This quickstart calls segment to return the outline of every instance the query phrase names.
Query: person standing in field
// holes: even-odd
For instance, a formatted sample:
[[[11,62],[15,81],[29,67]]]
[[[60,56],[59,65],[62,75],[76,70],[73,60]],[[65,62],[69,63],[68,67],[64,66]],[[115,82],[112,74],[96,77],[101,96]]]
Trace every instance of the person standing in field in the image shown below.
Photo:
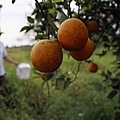
[[[3,61],[4,60],[16,66],[17,67],[19,63],[19,62],[14,60],[9,57],[6,49],[1,41],[0,42],[0,86],[7,82],[6,76],[5,75],[5,71]],[[0,31],[0,38],[1,36],[1,35],[4,33]]]

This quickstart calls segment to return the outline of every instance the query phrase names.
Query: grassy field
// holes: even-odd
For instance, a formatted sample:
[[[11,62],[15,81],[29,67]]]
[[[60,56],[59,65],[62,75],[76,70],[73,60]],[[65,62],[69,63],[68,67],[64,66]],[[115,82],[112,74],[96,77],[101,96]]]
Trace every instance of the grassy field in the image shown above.
[[[0,96],[0,99],[5,101],[1,103],[0,116],[0,120],[114,120],[115,112],[114,107],[116,104],[116,99],[111,100],[106,97],[110,91],[112,89],[108,87],[108,83],[104,82],[102,77],[100,75],[101,71],[107,69],[111,69],[113,66],[109,64],[115,60],[115,56],[110,55],[112,54],[107,54],[106,57],[100,57],[94,54],[94,56],[89,60],[93,60],[98,64],[99,68],[98,73],[90,73],[87,69],[88,62],[84,62],[80,63],[71,58],[68,53],[64,50],[64,57],[63,62],[57,73],[50,81],[46,83],[42,86],[43,81],[40,77],[35,71],[30,61],[30,53],[31,47],[20,47],[18,48],[7,48],[8,52],[11,58],[15,59],[20,62],[28,62],[31,66],[31,72],[30,79],[26,80],[19,80],[16,75],[16,68],[8,63],[3,63],[5,64],[6,74],[9,80],[7,87],[8,91],[4,97]],[[75,80],[65,89],[63,89],[64,83],[61,79],[67,79],[68,77],[72,80]],[[59,75],[60,80],[57,81],[58,88],[56,90],[56,79]],[[102,50],[100,49],[94,53],[98,53]],[[77,72],[77,76],[73,75]],[[78,71],[78,64],[80,66]],[[7,102],[7,107],[6,105]]]

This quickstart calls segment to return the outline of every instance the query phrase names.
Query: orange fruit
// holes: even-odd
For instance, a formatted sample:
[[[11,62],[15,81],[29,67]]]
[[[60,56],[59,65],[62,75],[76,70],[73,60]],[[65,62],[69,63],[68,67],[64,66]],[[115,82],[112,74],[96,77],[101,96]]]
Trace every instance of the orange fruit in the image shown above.
[[[80,20],[76,18],[70,18],[68,19],[67,19],[61,23],[61,25],[59,27],[57,37],[58,35],[58,39],[62,47],[66,50],[71,51],[75,51],[79,50],[83,48],[87,42],[88,36],[88,32],[87,28],[84,23]]]
[[[40,75],[43,80],[48,81],[49,80],[53,77],[54,73],[52,72],[40,72]]]
[[[32,48],[31,51],[31,61],[33,65],[38,71],[43,72],[52,72],[57,70],[60,66],[62,62],[63,56],[62,49],[58,41],[54,40],[50,40],[46,39],[44,40],[40,40],[36,43],[35,44]]]
[[[88,67],[88,71],[94,73],[98,71],[98,65],[96,63],[90,62],[92,63],[89,63]]]
[[[91,21],[90,21],[87,23],[87,27],[89,32],[96,32],[97,31],[99,27],[97,22],[93,20]]]
[[[90,38],[88,38],[88,40],[84,48],[78,51],[72,52],[70,52],[70,54],[75,60],[82,61],[87,59],[90,58],[94,50],[94,46]]]
[[[105,33],[104,33],[102,37],[102,41],[104,42],[108,42],[109,40],[109,35]]]

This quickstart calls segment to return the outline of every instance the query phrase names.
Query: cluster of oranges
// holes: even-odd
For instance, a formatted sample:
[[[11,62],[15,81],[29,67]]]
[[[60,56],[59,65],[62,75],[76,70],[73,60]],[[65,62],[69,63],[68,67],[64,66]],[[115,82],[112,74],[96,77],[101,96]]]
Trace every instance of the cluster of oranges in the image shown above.
[[[31,61],[34,67],[43,75],[45,75],[42,73],[46,73],[46,77],[43,77],[43,79],[49,79],[48,75],[52,73],[58,69],[62,63],[63,57],[62,48],[70,52],[71,57],[78,61],[82,61],[87,59],[90,58],[93,53],[94,49],[94,46],[90,38],[89,37],[89,32],[95,32],[98,28],[98,24],[94,21],[89,22],[86,26],[81,20],[80,20],[76,18],[69,18],[62,22],[60,26],[59,27],[57,37],[58,35],[58,40],[54,40],[48,39],[39,40],[32,48],[31,53]],[[94,64],[93,64],[89,66],[88,69],[91,72],[95,72],[94,66]],[[92,67],[94,70],[91,70]]]

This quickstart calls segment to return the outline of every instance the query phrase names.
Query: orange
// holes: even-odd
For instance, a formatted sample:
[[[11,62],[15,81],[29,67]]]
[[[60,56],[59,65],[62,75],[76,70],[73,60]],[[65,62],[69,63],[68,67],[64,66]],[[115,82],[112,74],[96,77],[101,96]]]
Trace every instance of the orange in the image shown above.
[[[99,27],[97,22],[93,20],[91,22],[90,20],[87,24],[87,27],[89,32],[94,32],[98,31],[98,29]]]
[[[40,72],[40,75],[43,80],[48,81],[49,80],[53,77],[54,73],[52,72]]]
[[[61,23],[61,25],[59,27],[57,37],[58,35],[58,39],[62,47],[66,50],[71,51],[75,51],[79,50],[83,48],[87,42],[88,36],[88,32],[87,28],[84,23],[80,20],[76,18],[70,18],[68,19],[67,19]]]
[[[90,58],[94,50],[94,46],[91,40],[90,39],[89,37],[88,40],[84,48],[78,51],[72,52],[70,52],[70,54],[75,60],[82,61],[87,59]]]
[[[57,70],[60,66],[62,62],[63,56],[62,49],[58,41],[54,40],[50,40],[46,39],[44,40],[40,40],[36,43],[35,44],[32,48],[31,51],[31,61],[33,65],[38,71],[43,72],[52,72]]]
[[[96,63],[90,62],[92,63],[89,63],[88,67],[88,71],[94,73],[98,71],[98,65]]]

